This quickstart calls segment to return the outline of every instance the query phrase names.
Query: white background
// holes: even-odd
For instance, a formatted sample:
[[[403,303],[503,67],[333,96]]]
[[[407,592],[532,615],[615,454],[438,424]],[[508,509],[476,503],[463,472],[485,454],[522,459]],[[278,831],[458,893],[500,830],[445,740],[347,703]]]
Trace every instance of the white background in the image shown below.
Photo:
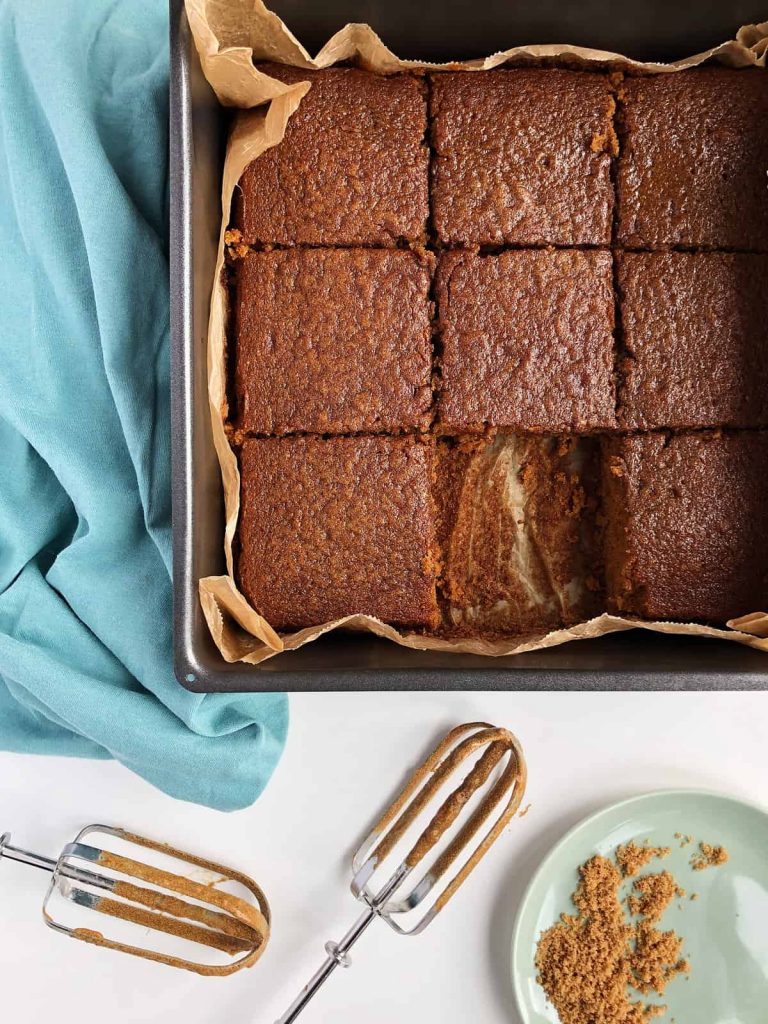
[[[550,846],[580,817],[616,799],[653,789],[686,786],[713,788],[768,804],[768,694],[533,694],[428,694],[317,694],[291,697],[292,721],[286,753],[265,793],[253,808],[227,815],[171,800],[115,763],[0,754],[0,831],[11,830],[16,844],[54,856],[82,825],[92,821],[119,824],[245,870],[264,887],[273,909],[273,937],[266,954],[253,969],[226,979],[205,979],[91,947],[53,933],[42,924],[39,910],[46,880],[42,872],[0,860],[0,1019],[21,1024],[247,1024],[272,1024],[323,959],[323,941],[341,936],[360,910],[348,891],[350,851],[419,760],[450,726],[479,718],[513,729],[525,746],[530,774],[528,816],[515,821],[445,911],[420,937],[401,938],[376,921],[357,945],[350,970],[336,972],[301,1020],[342,1024],[518,1024],[511,993],[508,957],[515,910],[525,884]]]

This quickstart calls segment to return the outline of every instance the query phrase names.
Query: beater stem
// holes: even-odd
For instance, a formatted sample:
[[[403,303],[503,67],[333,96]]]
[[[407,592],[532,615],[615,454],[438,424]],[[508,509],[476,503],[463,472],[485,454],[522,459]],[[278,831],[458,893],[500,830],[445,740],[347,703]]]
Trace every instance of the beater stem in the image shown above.
[[[0,858],[4,858],[53,873],[58,869],[59,874],[74,881],[112,890],[115,884],[114,880],[87,869],[82,869],[74,865],[67,864],[59,865],[59,861],[10,845],[10,833],[4,833],[0,838]]]
[[[327,942],[325,948],[328,955],[322,965],[315,973],[284,1015],[280,1017],[276,1024],[292,1024],[313,997],[320,987],[338,966],[349,967],[351,962],[347,954],[348,951],[378,914],[371,908],[363,913],[339,943]]]
[[[330,941],[325,944],[327,958],[284,1014],[274,1024],[292,1024],[310,1001],[321,986],[338,966],[349,967],[351,963],[348,952],[372,922],[378,915],[378,908],[385,902],[398,886],[408,872],[406,865],[401,865],[395,873],[338,943]]]
[[[4,833],[0,838],[0,858],[4,857],[10,860],[29,865],[52,873],[56,867],[57,861],[10,845],[10,833]]]

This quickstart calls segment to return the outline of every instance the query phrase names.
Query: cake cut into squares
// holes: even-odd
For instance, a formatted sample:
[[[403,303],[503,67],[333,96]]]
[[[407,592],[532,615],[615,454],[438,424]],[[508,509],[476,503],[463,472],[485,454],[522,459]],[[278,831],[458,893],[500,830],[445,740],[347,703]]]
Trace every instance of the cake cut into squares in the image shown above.
[[[730,619],[768,608],[768,432],[736,432],[704,431],[675,434],[652,433],[604,438],[604,496],[606,519],[606,569],[609,609],[650,620],[702,621],[721,625]]]
[[[411,437],[370,436],[329,438],[295,437],[246,440],[241,451],[241,498],[237,576],[240,589],[252,606],[276,629],[288,630],[320,624],[361,612],[400,626],[435,627],[438,620],[436,593],[437,557],[432,493],[433,447]]]
[[[234,422],[241,431],[257,433],[392,431],[428,426],[432,402],[431,279],[432,256],[404,250],[359,249],[254,250],[235,262],[234,341]]]
[[[289,121],[282,142],[264,152],[246,168],[234,195],[233,225],[241,231],[244,243],[394,246],[401,240],[424,243],[429,208],[428,185],[427,109],[423,83],[414,76],[403,74],[384,76],[352,68],[313,71],[263,63],[258,69],[287,84],[310,80],[312,86]]]
[[[768,77],[764,71],[709,67],[647,77],[629,78],[623,82],[620,115],[620,155],[618,165],[618,210],[617,241],[623,245],[637,247],[680,246],[768,251],[768,203],[766,199],[766,172],[768,168]]]
[[[614,314],[611,254],[605,251],[535,250],[483,255],[459,250],[441,255],[436,276],[436,295],[442,347],[439,416],[443,428],[454,432],[481,430],[488,426],[517,431],[537,431],[555,433],[595,431],[615,427]]]
[[[609,168],[616,145],[613,123],[615,102],[607,75],[556,69],[506,69],[497,71],[436,73],[431,76],[432,202],[434,227],[439,241],[447,245],[559,245],[606,244],[610,243],[614,197]]]
[[[626,355],[620,365],[619,420],[621,427],[633,430],[729,426],[747,428],[768,426],[768,319],[764,305],[768,296],[768,255],[672,252],[668,253],[626,253],[616,256],[623,340]]]
[[[464,635],[516,635],[549,630],[583,621],[599,614],[604,603],[601,531],[598,513],[600,464],[598,440],[593,438],[524,437],[500,434],[493,438],[467,438],[438,441],[435,486],[438,532],[442,568],[440,588],[444,631]]]

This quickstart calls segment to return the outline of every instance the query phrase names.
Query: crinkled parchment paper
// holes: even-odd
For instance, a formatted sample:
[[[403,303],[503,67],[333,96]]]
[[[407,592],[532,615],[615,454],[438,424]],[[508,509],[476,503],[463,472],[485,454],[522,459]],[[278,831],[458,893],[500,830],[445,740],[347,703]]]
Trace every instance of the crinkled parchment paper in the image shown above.
[[[610,52],[563,45],[517,47],[479,60],[438,65],[398,59],[366,24],[349,24],[336,33],[313,59],[277,16],[259,0],[186,0],[187,15],[206,76],[223,105],[244,109],[234,124],[225,162],[222,189],[222,223],[211,303],[208,356],[209,394],[214,440],[222,472],[226,510],[225,545],[227,575],[200,579],[200,600],[215,642],[226,660],[257,664],[285,650],[292,650],[340,626],[372,632],[407,647],[497,656],[515,654],[640,626],[657,632],[722,637],[768,651],[768,613],[755,613],[729,623],[730,629],[664,622],[642,622],[605,614],[577,626],[541,635],[495,640],[450,640],[401,632],[374,618],[359,614],[280,637],[248,603],[235,585],[232,550],[239,510],[239,474],[237,461],[224,429],[227,406],[226,331],[227,325],[227,290],[223,283],[224,233],[229,222],[232,195],[244,168],[264,151],[280,142],[288,120],[310,87],[309,83],[286,85],[255,70],[254,61],[270,60],[305,68],[325,68],[343,60],[379,73],[442,67],[480,71],[506,64],[535,64],[545,59],[558,65],[670,73],[712,59],[736,67],[765,66],[768,47],[768,23],[743,27],[732,41],[674,64],[640,63]]]

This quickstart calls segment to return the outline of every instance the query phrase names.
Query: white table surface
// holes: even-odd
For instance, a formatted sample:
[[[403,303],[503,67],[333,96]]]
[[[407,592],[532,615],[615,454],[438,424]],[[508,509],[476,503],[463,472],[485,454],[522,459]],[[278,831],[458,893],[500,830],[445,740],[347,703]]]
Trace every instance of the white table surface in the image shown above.
[[[450,725],[479,718],[512,728],[524,744],[530,769],[529,815],[515,821],[443,914],[418,938],[401,938],[377,921],[357,945],[351,970],[336,972],[301,1020],[339,1024],[518,1024],[511,993],[508,963],[512,928],[518,897],[547,849],[580,817],[618,798],[657,788],[712,787],[768,805],[768,694],[533,694],[305,694],[292,698],[292,723],[285,755],[263,797],[249,810],[227,815],[171,800],[115,763],[0,754],[0,831],[11,830],[18,845],[53,855],[81,825],[91,821],[120,824],[245,869],[263,885],[273,907],[273,938],[257,967],[227,979],[204,979],[70,941],[45,928],[38,913],[46,877],[31,869],[0,861],[0,1018],[22,1024],[161,1024],[272,1024],[322,959],[324,941],[341,935],[360,909],[348,892],[348,854],[411,768]]]

